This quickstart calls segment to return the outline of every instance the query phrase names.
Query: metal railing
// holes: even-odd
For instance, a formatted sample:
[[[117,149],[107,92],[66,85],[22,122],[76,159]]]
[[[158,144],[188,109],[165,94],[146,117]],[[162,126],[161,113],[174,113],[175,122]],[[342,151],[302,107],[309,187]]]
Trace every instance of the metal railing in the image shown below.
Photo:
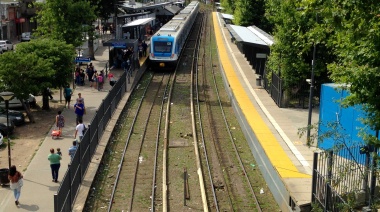
[[[374,159],[368,151],[367,152],[363,151],[363,146],[353,146],[349,147],[343,147],[321,152],[315,152],[314,155],[313,176],[312,185],[312,201],[318,205],[326,211],[352,211],[354,207],[362,206],[370,204],[372,202],[370,193],[371,189],[376,187],[378,183],[377,181],[370,183],[370,178],[377,175],[378,170],[371,167]]]
[[[111,118],[119,102],[127,91],[127,85],[126,76],[127,72],[124,72],[118,81],[117,81],[103,101],[96,112],[81,141],[71,163],[68,168],[57,192],[54,196],[54,212],[68,211],[72,211],[72,207],[75,200],[85,174],[97,147],[100,139],[103,134],[107,124]]]

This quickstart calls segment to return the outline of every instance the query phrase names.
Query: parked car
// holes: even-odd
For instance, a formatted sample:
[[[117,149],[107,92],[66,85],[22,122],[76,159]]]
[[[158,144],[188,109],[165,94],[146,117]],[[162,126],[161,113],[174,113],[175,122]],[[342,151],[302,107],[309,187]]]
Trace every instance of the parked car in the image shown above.
[[[5,42],[1,42],[3,43],[0,42],[0,44],[1,54],[4,52],[7,47]]]
[[[21,42],[27,42],[31,40],[31,32],[24,32],[23,34],[22,32],[21,38]]]
[[[0,132],[0,147],[3,143],[3,136]]]
[[[20,108],[22,107],[22,103],[21,100],[17,99],[17,97],[13,97],[9,102],[9,108]],[[36,99],[34,95],[30,94],[29,93],[29,97],[26,101],[25,99],[25,103],[31,105],[29,106],[34,107],[36,104]],[[0,108],[5,108],[5,104],[4,100],[0,97]]]
[[[7,119],[4,117],[0,117],[0,133],[5,136],[7,136],[9,131],[9,134],[12,134],[14,130],[14,123],[10,120],[9,119],[9,124],[7,129]]]
[[[23,112],[18,111],[14,110],[9,110],[8,117],[14,124],[15,126],[19,126],[24,124],[25,122],[25,118]],[[7,117],[6,109],[2,108],[0,108],[0,117]]]
[[[3,51],[13,50],[13,45],[11,41],[7,40],[0,40],[0,45]]]

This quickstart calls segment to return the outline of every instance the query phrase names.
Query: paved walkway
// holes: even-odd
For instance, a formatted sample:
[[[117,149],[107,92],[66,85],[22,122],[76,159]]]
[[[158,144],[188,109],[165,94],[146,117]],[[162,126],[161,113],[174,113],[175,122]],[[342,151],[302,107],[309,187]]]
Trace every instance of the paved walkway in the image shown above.
[[[84,117],[84,123],[89,124],[94,115],[96,110],[108,93],[111,88],[107,78],[104,85],[104,90],[100,91],[90,87],[88,81],[85,86],[76,86],[75,90],[74,90],[70,109],[65,108],[62,113],[65,118],[65,126],[63,129],[63,138],[54,140],[50,137],[50,132],[47,136],[33,158],[26,171],[23,173],[24,177],[24,185],[21,192],[20,203],[19,207],[16,211],[45,211],[49,212],[53,211],[54,205],[53,197],[59,187],[59,183],[52,182],[50,167],[47,157],[49,153],[50,148],[61,148],[63,156],[62,158],[58,181],[62,180],[67,169],[70,159],[68,153],[68,149],[73,143],[76,123],[75,122],[75,114],[72,107],[80,91],[85,101],[86,109],[86,114]],[[15,211],[16,207],[14,201],[13,192],[10,191],[8,187],[0,188],[0,211]],[[95,54],[96,60],[92,61],[94,66],[97,71],[103,70],[108,60],[109,53],[108,48],[100,45]],[[112,72],[117,79],[121,76],[122,72],[121,70],[113,70]],[[54,94],[54,99],[59,99],[59,93]]]

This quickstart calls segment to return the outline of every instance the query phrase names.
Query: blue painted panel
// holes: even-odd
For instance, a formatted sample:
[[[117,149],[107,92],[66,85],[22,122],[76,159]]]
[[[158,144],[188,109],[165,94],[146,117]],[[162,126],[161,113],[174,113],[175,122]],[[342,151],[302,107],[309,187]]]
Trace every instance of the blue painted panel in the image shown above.
[[[361,123],[360,118],[365,117],[365,113],[361,108],[361,106],[343,108],[339,102],[350,94],[346,91],[341,89],[338,85],[333,83],[328,84],[323,84],[321,88],[320,110],[320,114],[319,121],[320,121],[318,134],[320,136],[329,130],[326,124],[333,122],[339,122],[343,129],[341,133],[346,135],[344,141],[347,146],[352,146],[360,144],[365,144],[362,138],[358,136],[359,131],[365,126]],[[318,147],[322,149],[329,149],[339,142],[343,141],[335,141],[331,138],[327,138],[322,141],[318,143]],[[367,132],[375,135],[375,131],[366,129]]]

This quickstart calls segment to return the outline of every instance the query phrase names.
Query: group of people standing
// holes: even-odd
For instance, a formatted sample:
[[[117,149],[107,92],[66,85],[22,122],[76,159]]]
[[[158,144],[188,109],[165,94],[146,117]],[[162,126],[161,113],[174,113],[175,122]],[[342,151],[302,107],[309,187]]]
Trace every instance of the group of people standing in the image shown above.
[[[87,78],[90,84],[90,87],[92,87],[101,91],[103,88],[105,76],[103,71],[97,72],[91,62],[90,64],[86,66],[86,70],[81,69],[80,66],[78,66],[76,67],[75,76],[75,81],[76,85],[80,86],[84,86],[85,84],[85,79]]]

